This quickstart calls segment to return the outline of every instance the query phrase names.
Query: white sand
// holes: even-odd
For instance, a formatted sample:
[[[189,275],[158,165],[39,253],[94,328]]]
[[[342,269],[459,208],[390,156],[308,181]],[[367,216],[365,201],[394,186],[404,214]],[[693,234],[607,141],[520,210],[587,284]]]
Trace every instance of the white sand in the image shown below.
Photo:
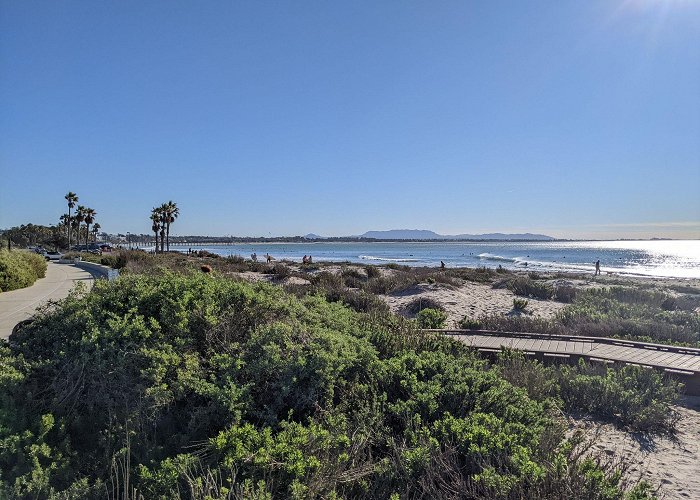
[[[516,314],[513,310],[513,299],[518,297],[507,289],[494,289],[489,285],[467,282],[457,288],[442,284],[420,284],[398,293],[383,296],[393,312],[406,316],[410,316],[405,309],[408,304],[419,298],[434,300],[442,305],[448,315],[447,327],[457,327],[459,322],[466,316],[475,319],[484,315]],[[533,299],[529,298],[526,310],[533,316],[547,318],[554,316],[565,304],[552,301]]]
[[[659,437],[649,440],[642,436],[617,429],[611,424],[599,424],[588,421],[571,421],[572,428],[579,428],[584,430],[587,436],[595,438],[594,450],[614,457],[629,467],[628,472],[630,480],[645,479],[655,486],[660,486],[659,494],[661,498],[672,499],[693,499],[700,498],[700,397],[684,397],[682,404],[673,408],[681,414],[675,437]]]

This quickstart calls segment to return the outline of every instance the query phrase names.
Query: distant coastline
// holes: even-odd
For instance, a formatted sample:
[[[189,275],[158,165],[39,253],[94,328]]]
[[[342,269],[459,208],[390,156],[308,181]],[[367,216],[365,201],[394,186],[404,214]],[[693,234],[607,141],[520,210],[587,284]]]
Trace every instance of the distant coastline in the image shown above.
[[[345,237],[326,237],[322,239],[308,239],[302,236],[284,237],[219,237],[191,236],[173,237],[171,234],[170,239],[171,246],[175,244],[219,244],[242,243],[326,243],[335,242],[340,243],[344,242],[353,243],[449,243],[504,242],[538,242],[561,241],[575,241],[577,240],[561,239],[544,240],[532,239],[419,239],[385,238]]]

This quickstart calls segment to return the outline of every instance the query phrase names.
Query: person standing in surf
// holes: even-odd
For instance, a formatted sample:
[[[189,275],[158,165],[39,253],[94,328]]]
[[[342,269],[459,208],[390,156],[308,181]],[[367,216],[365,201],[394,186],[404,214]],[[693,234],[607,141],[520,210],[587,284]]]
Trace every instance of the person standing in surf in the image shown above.
[[[601,274],[600,267],[600,262],[598,259],[595,264],[595,275],[597,275]]]

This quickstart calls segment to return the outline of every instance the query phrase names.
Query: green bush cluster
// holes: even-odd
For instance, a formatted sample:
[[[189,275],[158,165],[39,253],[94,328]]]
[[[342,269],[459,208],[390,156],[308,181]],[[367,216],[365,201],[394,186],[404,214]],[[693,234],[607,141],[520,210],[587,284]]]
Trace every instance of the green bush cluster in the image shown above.
[[[47,264],[45,260],[41,255],[31,252],[18,250],[10,251],[2,249],[0,252],[0,292],[13,290],[27,287],[32,285],[38,279],[44,277],[47,269]]]
[[[447,318],[447,314],[442,310],[434,308],[424,308],[419,311],[416,317],[416,319],[420,328],[429,329],[439,329],[444,328]]]
[[[499,356],[497,365],[504,378],[516,386],[524,388],[530,397],[538,401],[555,400],[555,405],[570,413],[590,416],[617,423],[631,430],[650,433],[661,433],[673,431],[679,417],[670,407],[679,397],[680,384],[651,369],[632,365],[618,369],[586,363],[581,359],[577,365],[564,365],[546,366],[536,360],[527,360],[520,351],[504,350]]]
[[[508,287],[514,294],[527,297],[531,297],[546,300],[551,299],[554,293],[554,290],[552,286],[543,281],[535,280],[529,276],[518,276],[509,280]]]
[[[548,402],[530,397],[453,340],[415,330],[411,323],[396,317],[363,315],[315,295],[298,299],[271,285],[242,283],[214,275],[165,273],[156,276],[127,274],[114,282],[99,281],[86,296],[73,295],[13,335],[0,353],[0,498],[104,498],[110,491],[113,497],[183,498],[445,498],[457,494],[472,498],[622,498],[624,486],[617,472],[581,458],[567,442]]]
[[[552,320],[537,318],[510,316],[485,316],[477,319],[485,329],[504,331],[512,331],[621,338],[642,341],[700,346],[700,315],[694,310],[696,303],[678,299],[665,293],[618,287],[586,290],[578,293],[573,303],[568,305]]]
[[[605,336],[621,336],[634,339],[651,341],[696,344],[700,341],[700,315],[692,309],[695,305],[689,304],[686,310],[679,308],[676,300],[668,294],[620,287],[589,290],[580,294],[572,305],[566,307],[560,314],[558,318],[562,325],[573,333],[588,331],[588,335]]]
[[[322,271],[310,277],[311,286],[299,286],[297,285],[287,286],[286,289],[301,298],[311,295],[321,296],[330,302],[338,302],[346,305],[358,312],[368,313],[372,312],[377,313],[388,313],[389,309],[388,305],[380,298],[361,289],[348,289],[345,283],[347,278],[340,274],[331,273],[326,271]]]
[[[521,312],[525,311],[529,303],[527,299],[514,298],[513,301],[513,310]]]

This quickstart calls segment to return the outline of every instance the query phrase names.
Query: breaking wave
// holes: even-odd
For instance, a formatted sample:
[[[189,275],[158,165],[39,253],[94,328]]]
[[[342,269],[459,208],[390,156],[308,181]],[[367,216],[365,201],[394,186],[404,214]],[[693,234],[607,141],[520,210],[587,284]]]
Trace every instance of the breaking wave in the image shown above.
[[[478,255],[479,259],[486,260],[502,262],[506,262],[515,263],[523,259],[505,257],[488,253],[482,253]]]
[[[385,261],[388,262],[419,262],[419,259],[401,258],[387,258],[379,257],[368,255],[359,255],[358,257],[363,260]]]

